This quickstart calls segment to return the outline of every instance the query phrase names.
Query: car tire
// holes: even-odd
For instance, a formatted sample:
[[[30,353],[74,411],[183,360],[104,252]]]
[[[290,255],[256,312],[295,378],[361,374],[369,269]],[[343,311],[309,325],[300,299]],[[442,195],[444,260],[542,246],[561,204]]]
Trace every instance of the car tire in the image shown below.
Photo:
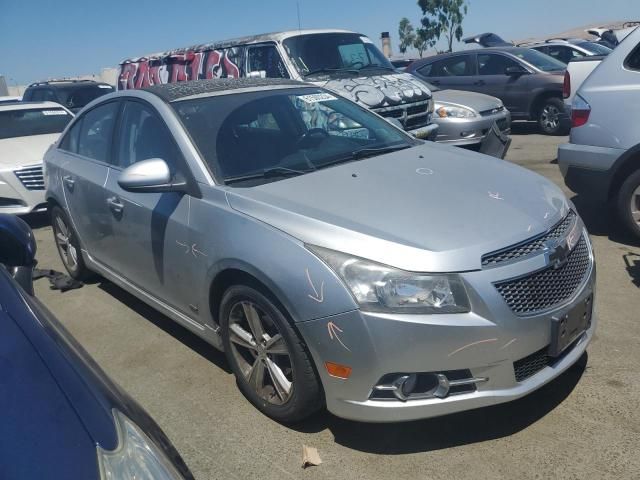
[[[321,408],[324,402],[323,392],[310,355],[305,345],[282,310],[267,294],[248,286],[237,285],[229,288],[223,295],[220,306],[220,323],[223,343],[228,363],[235,376],[239,389],[252,404],[267,416],[282,423],[293,423],[303,420]],[[255,330],[260,338],[258,347]]]
[[[640,238],[640,170],[636,170],[624,181],[620,188],[617,198],[616,207],[618,215],[623,224],[636,238]]]
[[[565,135],[568,133],[569,129],[563,119],[565,117],[566,113],[563,101],[558,98],[553,97],[545,100],[540,107],[537,116],[537,120],[540,130],[547,135]]]
[[[78,237],[67,215],[58,205],[52,207],[51,212],[51,222],[53,230],[55,243],[61,260],[69,275],[73,278],[80,281],[86,280],[92,277],[93,273],[86,267],[81,253],[81,249]]]

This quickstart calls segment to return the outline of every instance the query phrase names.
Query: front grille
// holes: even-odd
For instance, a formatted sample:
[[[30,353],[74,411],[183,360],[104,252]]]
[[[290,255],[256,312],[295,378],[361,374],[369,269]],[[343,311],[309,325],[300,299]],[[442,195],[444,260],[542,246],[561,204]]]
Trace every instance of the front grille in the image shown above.
[[[488,116],[504,111],[505,107],[503,106],[499,106],[501,107],[497,107],[479,112],[481,116]]]
[[[386,118],[394,118],[398,119],[406,130],[411,130],[423,127],[430,123],[429,100],[400,105],[373,109],[373,111]]]
[[[590,265],[590,255],[587,242],[583,234],[573,250],[568,256],[566,263],[558,269],[550,266],[526,276],[497,283],[494,285],[513,312],[520,316],[531,315],[554,307],[571,298],[583,282]]]
[[[546,367],[550,365],[553,360],[553,358],[548,355],[548,347],[546,347],[528,356],[513,363],[514,370],[516,381],[521,382],[534,375]]]
[[[22,168],[14,171],[15,174],[20,181],[27,190],[44,190],[44,182],[42,165],[36,165]]]
[[[547,232],[518,244],[514,245],[498,251],[486,254],[482,258],[482,267],[492,267],[505,262],[511,262],[538,253],[544,249],[546,241],[562,237],[576,219],[576,214],[571,210],[566,217]]]

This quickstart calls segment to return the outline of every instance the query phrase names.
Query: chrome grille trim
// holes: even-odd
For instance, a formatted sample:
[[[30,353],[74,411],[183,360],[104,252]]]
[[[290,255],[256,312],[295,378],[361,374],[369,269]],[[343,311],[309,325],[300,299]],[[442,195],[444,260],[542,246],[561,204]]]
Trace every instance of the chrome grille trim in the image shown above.
[[[392,106],[371,109],[376,113],[387,118],[394,118],[399,119],[406,131],[423,127],[430,123],[431,117],[429,110],[430,100],[424,100],[415,102]]]
[[[479,112],[481,116],[488,116],[496,114],[502,112],[505,108],[503,104],[502,106],[482,111]]]
[[[29,166],[13,171],[16,176],[27,190],[43,190],[45,189],[42,164],[39,165]]]
[[[550,266],[520,277],[494,283],[495,287],[513,312],[518,316],[529,316],[539,314],[557,307],[574,297],[587,279],[592,267],[592,258],[585,232],[583,233],[575,247],[567,257],[567,263],[558,269]]]
[[[524,259],[524,258],[538,254],[543,251],[546,241],[563,236],[577,220],[577,216],[575,212],[569,210],[569,213],[559,222],[546,232],[517,244],[483,255],[481,260],[483,268],[489,268]]]

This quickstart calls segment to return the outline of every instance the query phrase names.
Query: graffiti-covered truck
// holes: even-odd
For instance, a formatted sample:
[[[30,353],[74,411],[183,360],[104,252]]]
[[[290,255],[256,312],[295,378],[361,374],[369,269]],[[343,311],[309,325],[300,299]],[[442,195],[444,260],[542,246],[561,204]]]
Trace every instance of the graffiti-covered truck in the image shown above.
[[[160,84],[200,79],[253,77],[288,78],[316,84],[354,101],[401,126],[418,138],[434,139],[438,126],[431,122],[434,104],[428,86],[412,75],[398,72],[369,38],[361,34],[344,30],[296,30],[285,32],[265,34],[187,47],[125,60],[120,64],[118,89],[135,89]]]

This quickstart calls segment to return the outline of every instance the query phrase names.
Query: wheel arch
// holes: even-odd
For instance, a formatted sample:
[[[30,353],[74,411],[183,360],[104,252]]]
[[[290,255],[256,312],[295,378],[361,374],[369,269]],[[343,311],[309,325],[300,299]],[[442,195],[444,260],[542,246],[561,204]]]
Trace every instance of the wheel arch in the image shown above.
[[[614,198],[627,177],[640,168],[640,144],[638,144],[627,150],[614,164],[612,168],[613,172],[608,189],[607,200],[611,200]]]
[[[529,113],[532,120],[537,120],[538,114],[544,103],[547,99],[552,98],[556,98],[562,101],[562,92],[559,90],[544,90],[536,94],[532,101],[530,105]]]

